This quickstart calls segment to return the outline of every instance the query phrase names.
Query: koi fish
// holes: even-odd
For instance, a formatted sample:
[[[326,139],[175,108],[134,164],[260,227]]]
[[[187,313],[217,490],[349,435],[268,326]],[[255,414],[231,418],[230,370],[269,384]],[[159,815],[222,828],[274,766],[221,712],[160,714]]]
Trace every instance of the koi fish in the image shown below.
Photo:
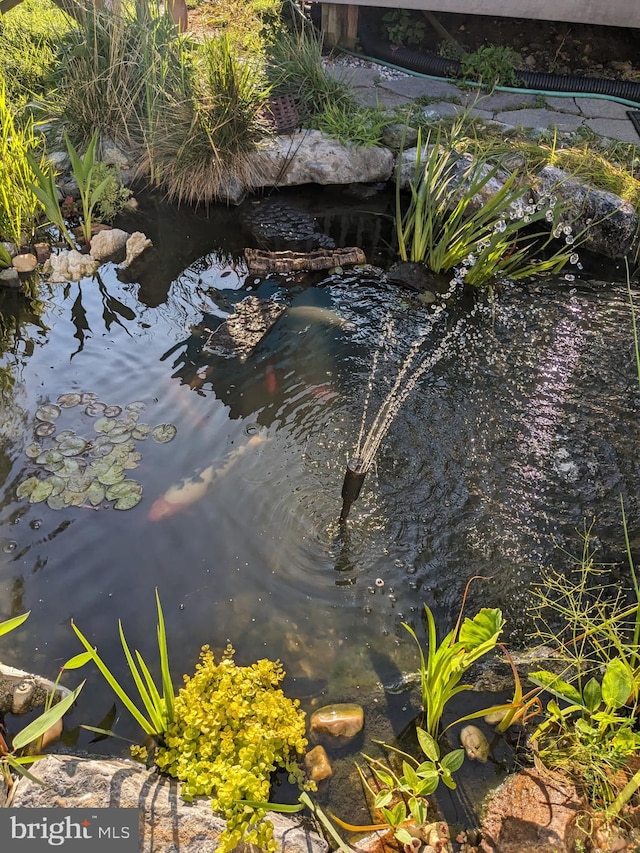
[[[229,453],[221,467],[210,466],[201,472],[177,485],[172,486],[152,504],[147,516],[149,520],[155,522],[184,510],[194,503],[202,499],[213,482],[225,476],[238,460],[249,450],[268,440],[262,433],[251,437],[248,442]]]

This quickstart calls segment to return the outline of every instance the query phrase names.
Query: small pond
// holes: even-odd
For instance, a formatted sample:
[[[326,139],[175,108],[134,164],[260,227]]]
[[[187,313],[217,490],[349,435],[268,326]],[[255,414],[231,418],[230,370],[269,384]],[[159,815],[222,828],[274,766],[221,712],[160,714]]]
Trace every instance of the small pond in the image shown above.
[[[122,224],[149,234],[156,248],[129,274],[105,264],[94,280],[42,286],[39,318],[16,293],[0,293],[3,313],[19,317],[19,329],[3,359],[16,382],[5,398],[0,456],[0,619],[31,609],[28,625],[2,642],[2,661],[49,676],[80,648],[69,626],[73,618],[119,674],[123,672],[116,622],[122,619],[128,638],[148,659],[155,656],[155,586],[164,604],[173,673],[192,672],[201,644],[235,646],[239,664],[264,656],[284,660],[288,691],[308,705],[314,699],[356,701],[380,684],[398,687],[402,673],[416,669],[415,648],[400,623],[420,625],[423,602],[431,605],[443,630],[452,626],[469,576],[484,575],[471,589],[469,610],[500,605],[506,614],[509,638],[523,642],[529,628],[527,588],[545,565],[563,565],[557,546],[580,552],[580,532],[593,518],[603,560],[618,563],[625,579],[620,495],[637,537],[639,401],[625,272],[589,262],[590,279],[504,288],[492,304],[456,306],[434,323],[429,309],[385,280],[379,268],[256,278],[246,275],[241,248],[252,243],[241,218],[255,202],[193,214],[145,198],[140,215]],[[142,421],[176,426],[172,442],[139,441],[140,460],[132,475],[143,487],[143,499],[133,509],[70,507],[58,510],[16,498],[16,488],[35,468],[24,451],[34,440],[34,415],[39,406],[70,393],[93,393],[107,405],[145,404]],[[342,477],[359,431],[372,358],[389,311],[397,335],[380,363],[369,411],[378,407],[414,339],[424,335],[423,352],[433,363],[392,424],[345,529],[338,524]],[[353,199],[345,192],[280,193],[283,204],[303,205],[339,246],[361,245],[372,264],[387,265],[389,198]],[[281,301],[288,309],[248,359],[219,358],[201,351],[207,336],[248,292]],[[95,672],[90,674],[73,720],[97,725],[113,700]],[[182,507],[164,516],[153,508],[165,493],[208,469],[218,472],[209,488],[189,492]],[[80,406],[63,409],[58,426],[91,436],[95,419]],[[399,728],[415,713],[402,698],[394,704]],[[134,730],[124,718],[117,726],[126,735]],[[82,732],[77,743],[85,749],[91,736]]]

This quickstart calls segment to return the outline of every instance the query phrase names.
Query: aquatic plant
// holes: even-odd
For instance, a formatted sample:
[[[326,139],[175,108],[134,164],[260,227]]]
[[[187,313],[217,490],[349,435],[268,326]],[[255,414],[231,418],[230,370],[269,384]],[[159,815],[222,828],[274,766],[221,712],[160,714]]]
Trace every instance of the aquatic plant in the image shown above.
[[[483,608],[471,619],[462,617],[464,604],[471,579],[467,586],[456,625],[439,643],[435,621],[429,606],[424,605],[427,628],[426,650],[421,644],[413,628],[406,623],[402,623],[418,646],[420,661],[420,673],[422,704],[426,731],[431,738],[437,738],[445,706],[454,696],[464,691],[472,689],[471,685],[460,684],[461,679],[475,662],[495,648],[503,626],[502,612],[498,609]]]
[[[30,503],[46,502],[50,509],[58,510],[66,507],[88,505],[96,509],[105,502],[113,502],[114,509],[129,510],[141,501],[143,490],[139,482],[126,478],[126,471],[136,468],[142,456],[136,449],[136,441],[143,441],[149,437],[158,443],[167,443],[175,437],[177,430],[173,424],[160,424],[153,427],[138,420],[146,405],[138,400],[123,407],[98,401],[96,394],[71,392],[60,395],[55,403],[43,402],[35,412],[34,434],[38,440],[25,447],[25,454],[36,468],[17,488],[16,497],[29,499]],[[83,414],[95,419],[93,425],[94,435],[86,439],[71,429],[57,430],[57,424],[62,412],[83,405]],[[38,476],[45,471],[47,476]]]
[[[497,190],[484,198],[482,194],[501,169],[481,159],[461,159],[455,150],[454,141],[462,126],[461,122],[446,145],[440,129],[433,135],[429,130],[425,145],[419,133],[414,173],[409,185],[410,201],[405,207],[401,190],[400,164],[396,184],[396,232],[401,260],[423,263],[434,273],[454,274],[454,279],[477,287],[489,285],[500,279],[518,280],[546,273],[558,273],[569,263],[577,263],[579,259],[575,250],[582,236],[573,234],[571,225],[564,222],[555,196],[532,199],[530,188],[518,186],[516,173],[512,173]],[[564,237],[564,246],[551,252],[553,241]],[[531,227],[543,221],[546,229],[532,233]]]
[[[9,747],[2,733],[0,733],[0,773],[8,780],[12,771],[39,783],[39,780],[27,771],[26,767],[45,756],[40,755],[43,736],[59,721],[75,702],[84,685],[84,682],[62,699],[54,704],[60,677],[64,671],[82,666],[87,660],[82,654],[71,659],[62,667],[45,705],[45,710],[11,739],[11,747]],[[30,611],[0,623],[0,637],[21,626],[30,615]]]
[[[55,180],[55,172],[52,164],[43,162],[38,164],[33,157],[29,155],[28,162],[34,179],[28,185],[33,196],[38,200],[51,224],[55,225],[61,236],[71,248],[75,248],[76,243],[67,226],[64,214],[58,201],[58,192]]]
[[[111,223],[119,213],[123,211],[132,195],[132,191],[121,183],[119,167],[108,165],[101,161],[96,161],[93,168],[90,187],[92,192],[101,185],[101,190],[95,206],[96,218],[103,223]]]
[[[135,660],[126,640],[122,624],[118,622],[120,641],[134,682],[145,711],[141,711],[125,688],[117,680],[96,650],[72,620],[72,628],[88,654],[116,695],[146,733],[157,738],[163,736],[174,720],[174,691],[169,667],[166,631],[159,595],[156,588],[157,624],[157,638],[161,678],[160,686],[156,685],[148,667],[139,651],[135,650]]]
[[[7,268],[12,265],[12,260],[11,256],[9,252],[3,243],[0,243],[0,269]]]
[[[86,149],[85,154],[81,156],[65,134],[65,141],[71,164],[72,174],[78,187],[82,209],[82,232],[86,243],[90,245],[92,234],[92,224],[94,211],[105,191],[111,182],[111,178],[107,176],[97,186],[94,177],[94,172],[96,163],[95,152],[99,131],[95,131]]]
[[[613,818],[640,787],[640,772],[634,772],[633,760],[640,748],[640,736],[636,724],[640,700],[640,591],[631,554],[624,507],[621,502],[623,524],[632,588],[623,590],[617,582],[606,582],[603,576],[608,568],[596,564],[591,527],[584,529],[581,555],[577,558],[570,555],[573,566],[569,573],[548,570],[534,589],[538,604],[533,612],[536,623],[536,638],[552,648],[565,667],[558,673],[542,669],[529,674],[529,679],[551,695],[544,719],[533,732],[530,739],[540,762],[552,769],[562,769],[586,790],[593,806]],[[628,604],[630,593],[636,603]]]
[[[268,802],[273,772],[280,770],[287,772],[291,782],[304,786],[304,776],[298,762],[306,746],[304,713],[299,709],[299,701],[288,699],[279,687],[285,675],[281,663],[263,659],[249,666],[239,666],[233,661],[234,649],[229,645],[217,664],[209,647],[204,645],[194,676],[185,676],[185,684],[176,698],[174,721],[168,726],[162,744],[156,752],[155,760],[159,769],[182,781],[182,796],[188,800],[199,795],[210,796],[213,808],[225,818],[226,826],[218,840],[220,853],[228,853],[241,842],[253,844],[270,853],[274,853],[279,847],[273,836],[273,825],[266,817],[263,805]]]

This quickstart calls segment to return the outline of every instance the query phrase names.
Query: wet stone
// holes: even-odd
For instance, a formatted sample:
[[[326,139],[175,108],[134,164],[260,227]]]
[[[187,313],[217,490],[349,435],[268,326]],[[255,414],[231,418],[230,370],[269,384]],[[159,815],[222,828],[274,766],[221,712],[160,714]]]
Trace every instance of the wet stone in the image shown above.
[[[355,738],[363,728],[364,720],[364,712],[362,707],[354,703],[343,703],[325,706],[315,711],[310,718],[310,731],[313,738],[317,740],[321,740],[328,745],[343,746]]]
[[[20,273],[30,273],[34,271],[38,264],[38,259],[33,253],[23,253],[15,256],[12,261],[13,267]]]
[[[304,760],[305,766],[308,776],[312,781],[319,782],[332,776],[333,772],[330,761],[325,749],[322,745],[317,745],[306,754]]]

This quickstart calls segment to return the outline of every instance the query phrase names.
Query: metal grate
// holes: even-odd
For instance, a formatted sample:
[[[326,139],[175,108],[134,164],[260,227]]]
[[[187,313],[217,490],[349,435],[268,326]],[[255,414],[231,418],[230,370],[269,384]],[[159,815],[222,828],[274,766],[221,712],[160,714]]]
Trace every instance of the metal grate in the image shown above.
[[[300,119],[299,114],[294,96],[290,94],[269,97],[265,112],[265,118],[274,128],[279,133],[286,133],[293,130],[299,126]]]

